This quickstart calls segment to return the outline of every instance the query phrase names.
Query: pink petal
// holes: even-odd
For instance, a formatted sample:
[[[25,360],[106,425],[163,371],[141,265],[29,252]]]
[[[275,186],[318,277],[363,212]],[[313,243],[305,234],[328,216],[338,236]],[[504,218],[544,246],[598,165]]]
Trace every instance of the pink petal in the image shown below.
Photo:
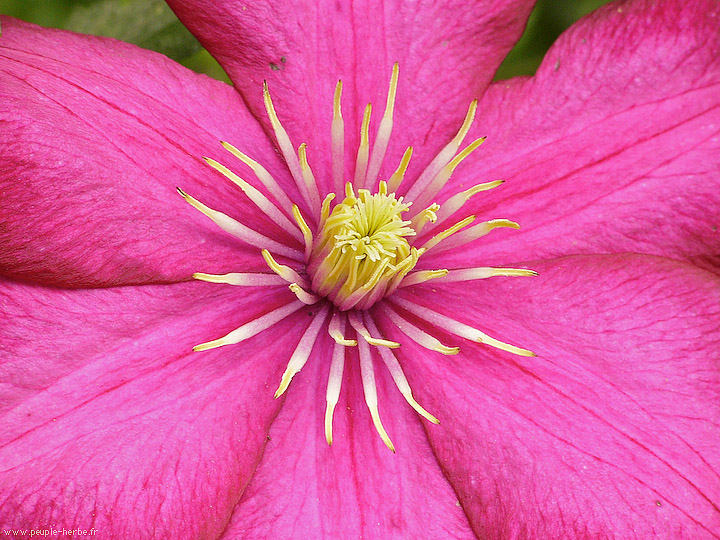
[[[400,62],[400,75],[393,137],[386,156],[385,176],[389,176],[397,165],[405,148],[412,144],[416,149],[409,175],[416,174],[453,135],[458,128],[472,99],[482,94],[503,58],[521,34],[532,4],[528,1],[440,2],[419,3],[366,1],[358,2],[246,2],[227,0],[212,3],[190,0],[170,0],[169,4],[179,17],[221,63],[257,117],[267,124],[260,84],[266,78],[278,113],[295,145],[309,143],[308,155],[317,177],[323,181],[330,180],[330,129],[333,93],[338,79],[343,79],[343,105],[347,144],[352,153],[346,153],[345,164],[350,179],[359,137],[360,122],[365,105],[371,101],[374,108],[370,134],[374,136],[384,109],[391,69],[394,62]]]
[[[499,179],[508,180],[502,187],[476,196],[467,211],[479,214],[484,219],[503,217],[518,221],[523,231],[501,231],[479,241],[477,249],[459,250],[445,264],[492,264],[581,253],[636,251],[692,261],[709,269],[720,264],[720,236],[716,217],[720,208],[720,6],[715,2],[633,2],[609,5],[574,25],[552,48],[535,77],[494,83],[480,104],[479,133],[490,135],[486,143],[473,157],[475,162],[462,165],[447,195],[478,182]]]
[[[4,283],[0,295],[3,317],[0,327],[0,373],[2,404],[0,419],[0,522],[6,528],[44,528],[49,526],[88,529],[94,526],[101,538],[217,538],[224,529],[261,456],[269,427],[281,403],[271,395],[284,367],[280,359],[289,357],[310,317],[303,311],[242,344],[194,354],[191,346],[217,337],[242,323],[292,299],[292,294],[283,288],[244,289],[197,283],[81,291],[67,291]]]
[[[535,358],[520,357],[443,335],[442,340],[463,350],[456,358],[431,355],[404,344],[402,360],[417,396],[442,420],[439,429],[427,429],[428,437],[478,536],[493,538],[537,538],[560,539],[595,538],[716,538],[720,527],[720,447],[717,443],[720,424],[720,373],[716,346],[720,338],[720,280],[712,274],[671,260],[635,255],[570,257],[531,265],[540,271],[540,277],[487,280],[474,286],[434,286],[434,295],[418,287],[405,289],[401,294],[514,344],[530,348],[539,355]]]
[[[332,341],[326,334],[322,334],[315,353],[305,368],[292,382],[285,405],[273,424],[262,460],[235,513],[223,539],[251,539],[367,538],[471,539],[475,538],[451,488],[431,451],[417,415],[403,400],[379,359],[375,363],[375,373],[378,384],[380,415],[397,449],[397,454],[392,454],[383,444],[375,431],[364,401],[357,356],[347,359],[341,397],[335,413],[332,448],[326,444],[324,434],[324,404]]]
[[[239,190],[200,159],[206,154],[228,164],[250,179],[250,172],[220,146],[219,140],[228,140],[263,162],[289,190],[287,172],[260,128],[231,87],[189,71],[160,55],[117,41],[45,29],[3,17],[0,44],[0,147],[3,153],[0,162],[0,243],[0,272],[15,278],[73,287],[187,280],[194,271],[218,272],[266,268],[257,248],[246,248],[184,202],[174,189],[178,186],[217,209],[238,217],[250,217],[253,226],[290,244],[295,241],[263,217]]]

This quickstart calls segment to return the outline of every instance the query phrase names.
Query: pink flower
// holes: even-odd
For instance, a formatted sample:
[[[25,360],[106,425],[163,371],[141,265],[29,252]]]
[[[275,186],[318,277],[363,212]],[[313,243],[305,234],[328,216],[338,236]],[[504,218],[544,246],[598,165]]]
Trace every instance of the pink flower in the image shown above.
[[[191,73],[161,56],[115,41],[48,30],[3,17],[0,41],[0,315],[0,525],[7,530],[92,530],[97,538],[551,538],[716,538],[720,537],[720,302],[718,210],[720,206],[720,8],[716,2],[634,1],[610,5],[581,21],[559,39],[534,77],[490,83],[493,72],[521,31],[530,6],[525,1],[426,6],[336,2],[304,4],[176,1],[169,4],[229,72],[236,89]],[[393,62],[400,66],[392,132],[378,178],[389,179],[409,144],[415,149],[398,194],[407,194],[437,153],[454,137],[474,97],[480,99],[468,142],[487,134],[487,142],[460,164],[438,196],[440,206],[476,184],[503,178],[504,186],[472,196],[448,224],[468,215],[517,219],[522,231],[499,230],[453,249],[423,253],[413,271],[504,266],[538,270],[539,276],[442,283],[442,278],[401,288],[358,316],[374,336],[402,343],[394,352],[418,402],[442,422],[436,426],[419,417],[406,402],[378,353],[373,353],[380,418],[398,453],[385,449],[365,402],[369,386],[365,340],[347,327],[344,372],[333,424],[333,445],[325,443],[325,394],[335,343],[327,332],[333,305],[325,299],[293,312],[245,341],[201,352],[191,350],[298,300],[285,285],[238,287],[192,280],[193,273],[252,273],[277,281],[257,247],[227,235],[178,197],[175,188],[253,229],[287,252],[271,254],[307,279],[302,242],[201,159],[204,155],[222,163],[283,206],[283,192],[315,228],[313,195],[292,179],[265,111],[261,81],[267,79],[275,109],[293,144],[305,143],[320,197],[333,190],[333,90],[343,80],[344,179],[353,179],[364,104],[383,109]],[[459,337],[431,311],[537,353],[537,357],[516,355]],[[319,332],[307,362],[280,398],[272,399],[290,359],[309,327]],[[393,312],[461,352],[448,356],[423,348],[393,322]],[[248,167],[222,149],[225,140],[266,167],[282,191],[266,190]],[[377,141],[378,111],[368,133]],[[319,292],[308,283],[298,297]]]

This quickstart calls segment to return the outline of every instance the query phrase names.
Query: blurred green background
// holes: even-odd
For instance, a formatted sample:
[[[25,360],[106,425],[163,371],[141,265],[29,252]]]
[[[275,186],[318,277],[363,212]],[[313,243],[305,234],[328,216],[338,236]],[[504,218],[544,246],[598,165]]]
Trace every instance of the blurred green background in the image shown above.
[[[163,0],[1,0],[0,13],[10,15],[45,26],[62,28],[79,32],[112,37],[163,53],[193,70],[207,74],[215,78],[230,82],[223,70],[176,18]],[[525,34],[508,56],[498,71],[495,79],[504,79],[519,75],[529,75],[534,73],[548,48],[563,31],[579,18],[610,0],[539,0],[530,18]]]

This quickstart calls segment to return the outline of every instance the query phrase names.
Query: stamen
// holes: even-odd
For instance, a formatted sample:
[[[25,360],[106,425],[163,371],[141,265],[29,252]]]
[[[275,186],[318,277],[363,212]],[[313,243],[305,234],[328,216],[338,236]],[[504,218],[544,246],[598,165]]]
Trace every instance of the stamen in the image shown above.
[[[414,341],[420,345],[428,349],[439,352],[445,355],[455,355],[459,353],[460,347],[449,347],[443,344],[436,338],[414,325],[395,311],[385,304],[381,306],[383,311],[399,329]]]
[[[396,199],[394,194],[388,195],[386,182],[380,182],[378,193],[371,195],[367,189],[360,189],[356,198],[351,182],[346,185],[345,199],[333,209],[318,234],[308,266],[308,274],[312,276],[312,288],[318,295],[327,296],[340,310],[368,308],[375,300],[392,291],[395,279],[401,279],[417,262],[417,251],[411,248],[406,238],[416,234],[401,217],[408,207],[401,199]]]
[[[269,118],[279,146],[284,158],[300,192],[314,214],[318,214],[320,207],[320,201],[313,199],[304,181],[298,157],[295,152],[289,137],[286,131],[280,122],[273,105],[266,80],[263,83],[263,96],[266,109]]]
[[[504,268],[482,267],[475,267],[477,268],[456,269],[451,270],[439,279],[439,281],[446,282],[455,282],[482,279],[498,276],[514,277],[515,276],[538,276],[537,272],[527,269]]]
[[[333,117],[331,127],[332,147],[331,151],[334,191],[338,193],[342,192],[344,181],[344,121],[342,117],[341,108],[342,81],[339,80],[336,86],[333,104]]]
[[[399,66],[397,61],[393,66],[390,84],[387,99],[385,111],[379,126],[377,136],[373,146],[368,171],[365,180],[365,185],[370,187],[374,186],[379,174],[380,169],[385,156],[392,130],[394,106],[395,102],[399,70]]]
[[[357,154],[355,171],[354,184],[359,187],[363,187],[364,185],[368,163],[369,151],[369,125],[372,107],[369,103],[365,109],[362,122],[361,131],[361,139]]]
[[[320,297],[314,294],[310,293],[306,291],[296,283],[291,283],[289,288],[298,298],[302,302],[307,305],[312,305],[320,301]]]
[[[396,342],[379,338],[372,337],[367,329],[364,325],[357,311],[350,311],[348,314],[348,318],[350,323],[357,333],[361,335],[368,344],[382,347],[395,348],[400,347],[400,344]]]
[[[335,193],[329,193],[322,202],[320,221],[318,226],[318,230],[322,230],[326,222],[330,212],[329,208],[331,203],[335,198]]]
[[[392,277],[392,281],[387,285],[387,290],[383,296],[389,295],[397,289],[399,285],[405,277],[415,266],[419,258],[425,251],[423,248],[419,250],[413,247],[411,250],[410,256],[405,259],[398,267],[396,275]],[[373,304],[367,303],[361,307],[366,310],[368,308]],[[377,296],[371,300],[374,302],[382,296]]]
[[[518,223],[505,219],[495,219],[480,223],[458,234],[448,241],[439,246],[434,252],[437,253],[466,244],[486,235],[496,228],[508,228],[519,229],[520,227]]]
[[[421,283],[447,275],[449,271],[446,269],[439,269],[441,270],[417,271],[409,274],[403,279],[399,285],[399,287],[405,287]]]
[[[421,193],[423,192],[427,185],[437,174],[455,155],[472,125],[477,107],[477,100],[473,100],[470,105],[462,126],[456,135],[436,156],[427,167],[420,175],[407,194],[407,198],[411,200],[416,200]]]
[[[228,233],[250,245],[260,248],[269,247],[275,252],[295,260],[302,260],[302,254],[297,250],[275,241],[249,228],[230,217],[218,211],[211,209],[183,191],[179,188],[176,188],[179,194],[192,206],[208,217],[219,227]]]
[[[235,285],[238,286],[264,286],[281,285],[285,284],[285,280],[276,274],[248,273],[229,273],[221,275],[208,274],[204,273],[194,273],[192,277],[197,280],[215,283]]]
[[[368,344],[363,341],[359,341],[359,355],[360,359],[361,375],[365,400],[371,415],[375,428],[385,444],[394,454],[395,451],[394,446],[382,424],[381,420],[379,416],[378,404],[374,373],[370,351]]]
[[[338,402],[342,383],[342,379],[344,364],[345,349],[344,344],[336,340],[333,351],[326,394],[325,429],[325,434],[328,445],[332,445],[332,426],[334,410]],[[344,317],[338,317],[338,313],[334,310],[330,325],[333,326],[333,321],[337,321],[337,332],[343,336],[345,329],[345,322]]]
[[[442,241],[458,231],[471,223],[475,220],[475,216],[469,216],[445,230],[437,234],[427,241],[422,247],[426,251],[434,247]]]
[[[492,189],[499,186],[505,182],[502,180],[495,181],[479,184],[455,195],[443,203],[440,209],[437,213],[437,220],[434,225],[438,225],[457,211],[473,196],[478,193]]]
[[[440,424],[439,420],[422,407],[415,399],[413,395],[408,381],[397,358],[390,349],[382,348],[379,351],[381,357],[392,377],[398,389],[405,398],[408,403],[422,416],[434,424]],[[365,317],[367,326],[374,332],[379,333],[372,318],[367,313]]]
[[[276,399],[282,395],[287,389],[292,379],[304,366],[308,360],[320,329],[326,318],[328,311],[328,307],[326,304],[314,318],[302,337],[291,357],[288,363],[280,384],[274,395]]]
[[[423,207],[442,190],[459,164],[485,141],[487,137],[481,137],[470,144],[457,155],[444,167],[440,171],[433,179],[430,183],[414,201],[417,207]]]
[[[413,148],[408,146],[401,160],[399,166],[387,182],[389,190],[392,193],[396,192],[403,180],[413,152]]]
[[[476,342],[481,343],[521,356],[537,356],[531,351],[502,342],[474,328],[407,300],[394,295],[392,302],[402,307],[408,311],[441,328],[460,337]]]
[[[296,283],[305,288],[310,288],[310,284],[308,280],[300,275],[294,270],[288,266],[277,263],[268,250],[264,249],[261,252],[268,266],[280,277],[288,283]]]
[[[336,343],[345,346],[356,346],[358,341],[344,338],[345,322],[345,318],[338,310],[333,310],[331,321],[330,320],[328,331],[330,336],[334,339]]]
[[[338,307],[341,311],[345,311],[355,306],[368,294],[376,287],[382,276],[388,264],[387,259],[378,266],[370,278],[362,285],[347,295],[345,300],[340,303]],[[349,288],[351,291],[355,286],[355,282],[348,281],[346,284],[351,284]],[[345,293],[347,292],[345,291],[340,290]]]
[[[293,223],[263,194],[234,173],[226,167],[213,159],[208,157],[202,158],[212,167],[236,184],[260,210],[282,228],[298,240],[302,242],[302,236]]]
[[[307,224],[304,219],[299,209],[296,205],[293,205],[292,211],[298,225],[303,235],[305,246],[305,261],[308,261],[312,252],[313,238],[312,232]]]
[[[319,212],[320,198],[317,183],[307,159],[307,143],[302,143],[298,149],[298,153],[303,180],[310,195],[313,205],[317,204],[318,206],[317,212]]]
[[[271,174],[260,164],[245,154],[228,142],[221,141],[221,145],[232,154],[248,166],[249,166],[259,180],[267,190],[267,191],[273,195],[284,209],[289,210],[293,204],[285,192]]]
[[[433,204],[421,212],[411,219],[411,226],[415,231],[418,236],[429,221],[433,223],[437,221],[437,211],[441,208],[437,203],[433,203]]]
[[[237,328],[221,338],[205,343],[194,346],[192,351],[201,351],[241,342],[254,336],[264,330],[271,327],[292,313],[305,306],[302,302],[296,300],[272,311]]]
[[[378,187],[378,193],[383,196],[385,196],[388,194],[387,183],[386,181],[380,181]]]

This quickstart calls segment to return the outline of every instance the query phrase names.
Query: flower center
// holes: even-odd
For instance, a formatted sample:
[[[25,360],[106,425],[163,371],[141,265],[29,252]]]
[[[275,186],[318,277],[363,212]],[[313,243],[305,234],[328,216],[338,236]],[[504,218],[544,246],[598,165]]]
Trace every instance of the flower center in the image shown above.
[[[535,356],[531,351],[498,340],[483,332],[417,303],[398,289],[417,285],[432,279],[451,283],[502,276],[531,276],[537,273],[526,269],[481,267],[445,269],[415,269],[421,256],[430,249],[436,252],[466,244],[500,227],[520,228],[516,223],[505,219],[488,220],[469,227],[476,217],[472,215],[456,221],[452,218],[473,195],[499,186],[503,181],[485,182],[445,198],[442,207],[434,202],[460,163],[486,140],[483,136],[459,150],[475,116],[477,101],[472,102],[460,130],[412,183],[404,197],[396,197],[413,151],[409,146],[394,173],[386,180],[377,181],[392,129],[398,70],[398,64],[393,66],[386,107],[371,151],[369,143],[370,105],[366,107],[363,117],[353,182],[344,182],[344,124],[340,106],[342,82],[336,85],[333,108],[331,157],[334,189],[321,201],[321,193],[308,162],[305,143],[299,146],[297,153],[277,115],[266,83],[263,89],[264,103],[280,150],[305,205],[319,219],[314,231],[309,227],[300,210],[263,166],[226,141],[222,146],[249,167],[274,201],[213,158],[204,158],[208,164],[238,186],[263,214],[287,231],[304,250],[283,244],[209,207],[178,188],[181,197],[224,230],[260,250],[272,273],[193,274],[195,279],[238,286],[288,286],[294,295],[286,304],[245,323],[223,337],[193,347],[196,352],[241,342],[266,330],[307,305],[313,305],[312,318],[290,358],[274,397],[283,396],[291,381],[314,353],[330,362],[326,399],[325,438],[331,445],[333,413],[339,399],[346,347],[357,347],[365,400],[374,424],[384,443],[394,452],[393,445],[380,420],[373,363],[382,362],[409,405],[432,424],[440,422],[416,401],[395,352],[401,343],[384,339],[376,319],[378,312],[410,340],[427,349],[445,355],[458,354],[461,348],[444,344],[410,320],[422,321],[425,328],[438,328],[459,338],[481,343],[518,355]],[[331,352],[314,349],[318,334],[324,327],[336,343]],[[271,253],[290,259],[297,268],[277,263]],[[344,190],[344,199],[331,208],[332,201]],[[434,230],[449,220],[451,225]]]
[[[399,282],[416,264],[418,257],[417,249],[411,248],[406,238],[416,234],[410,222],[402,219],[402,213],[407,212],[411,206],[387,192],[387,183],[381,182],[379,192],[373,195],[367,189],[359,189],[356,197],[351,183],[347,183],[345,199],[335,207],[322,225],[313,246],[307,270],[312,279],[311,286],[315,293],[332,301],[336,307],[343,311],[353,308],[366,310],[379,299],[393,291]]]

